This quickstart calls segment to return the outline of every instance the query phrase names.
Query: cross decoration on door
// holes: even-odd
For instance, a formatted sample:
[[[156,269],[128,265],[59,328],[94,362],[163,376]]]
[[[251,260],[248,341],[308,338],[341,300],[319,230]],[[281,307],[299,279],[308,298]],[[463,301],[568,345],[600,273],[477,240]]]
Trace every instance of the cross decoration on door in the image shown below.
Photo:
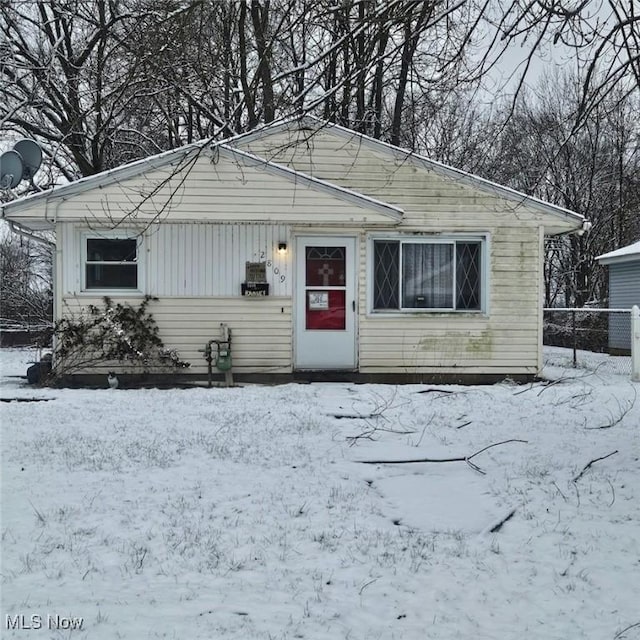
[[[330,267],[328,263],[324,263],[321,268],[319,268],[317,272],[322,278],[322,286],[329,286],[330,276],[334,274],[334,270]]]
[[[345,286],[345,253],[343,247],[306,247],[306,285],[317,287]]]

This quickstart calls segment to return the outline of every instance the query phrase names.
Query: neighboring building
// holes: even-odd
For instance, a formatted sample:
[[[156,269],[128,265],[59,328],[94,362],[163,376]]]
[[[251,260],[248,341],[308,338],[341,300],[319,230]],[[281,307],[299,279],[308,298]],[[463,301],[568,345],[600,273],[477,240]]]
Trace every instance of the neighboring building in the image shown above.
[[[192,363],[191,372],[203,376],[207,366],[200,351],[224,321],[233,331],[233,360],[235,377],[283,379],[299,377],[393,381],[531,379],[542,367],[542,280],[544,236],[582,230],[583,216],[332,124],[306,118],[273,125],[219,144],[197,143],[8,203],[2,215],[24,230],[56,229],[55,316],[72,313],[106,295],[133,303],[147,293],[160,298],[150,307],[166,345]]]
[[[602,255],[595,258],[603,265],[609,266],[609,309],[631,309],[634,304],[640,306],[640,241]],[[612,354],[630,354],[631,347],[630,313],[610,313],[609,318],[609,349]]]

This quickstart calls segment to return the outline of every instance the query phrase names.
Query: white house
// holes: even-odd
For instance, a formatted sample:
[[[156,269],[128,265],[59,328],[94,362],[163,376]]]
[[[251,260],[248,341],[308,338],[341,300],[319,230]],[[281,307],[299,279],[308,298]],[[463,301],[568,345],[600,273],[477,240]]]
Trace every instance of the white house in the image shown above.
[[[160,298],[150,308],[166,344],[192,363],[191,374],[202,376],[207,369],[201,350],[209,339],[218,337],[219,323],[226,323],[233,332],[233,360],[235,377],[285,379],[298,377],[395,381],[533,378],[542,366],[542,277],[544,236],[581,231],[585,219],[578,214],[332,124],[305,117],[272,125],[222,143],[194,144],[5,204],[2,216],[22,230],[56,230],[55,313],[57,319],[90,304],[99,304],[104,295],[133,304],[147,293]]]

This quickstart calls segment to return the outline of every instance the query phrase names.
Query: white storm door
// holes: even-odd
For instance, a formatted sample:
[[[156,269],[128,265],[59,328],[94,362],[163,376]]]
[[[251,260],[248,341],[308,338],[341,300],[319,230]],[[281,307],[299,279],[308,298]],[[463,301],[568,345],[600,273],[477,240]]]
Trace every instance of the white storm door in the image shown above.
[[[296,271],[294,356],[296,369],[356,369],[356,237],[309,236],[296,238]]]

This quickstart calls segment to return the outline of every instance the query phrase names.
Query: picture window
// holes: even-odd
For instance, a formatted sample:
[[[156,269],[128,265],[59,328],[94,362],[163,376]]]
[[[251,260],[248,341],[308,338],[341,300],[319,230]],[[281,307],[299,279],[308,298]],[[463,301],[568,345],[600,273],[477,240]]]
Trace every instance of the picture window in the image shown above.
[[[454,240],[442,242],[391,240],[375,240],[373,244],[373,309],[377,311],[384,310],[429,310],[480,311],[482,307],[482,260],[484,244],[482,240]]]

